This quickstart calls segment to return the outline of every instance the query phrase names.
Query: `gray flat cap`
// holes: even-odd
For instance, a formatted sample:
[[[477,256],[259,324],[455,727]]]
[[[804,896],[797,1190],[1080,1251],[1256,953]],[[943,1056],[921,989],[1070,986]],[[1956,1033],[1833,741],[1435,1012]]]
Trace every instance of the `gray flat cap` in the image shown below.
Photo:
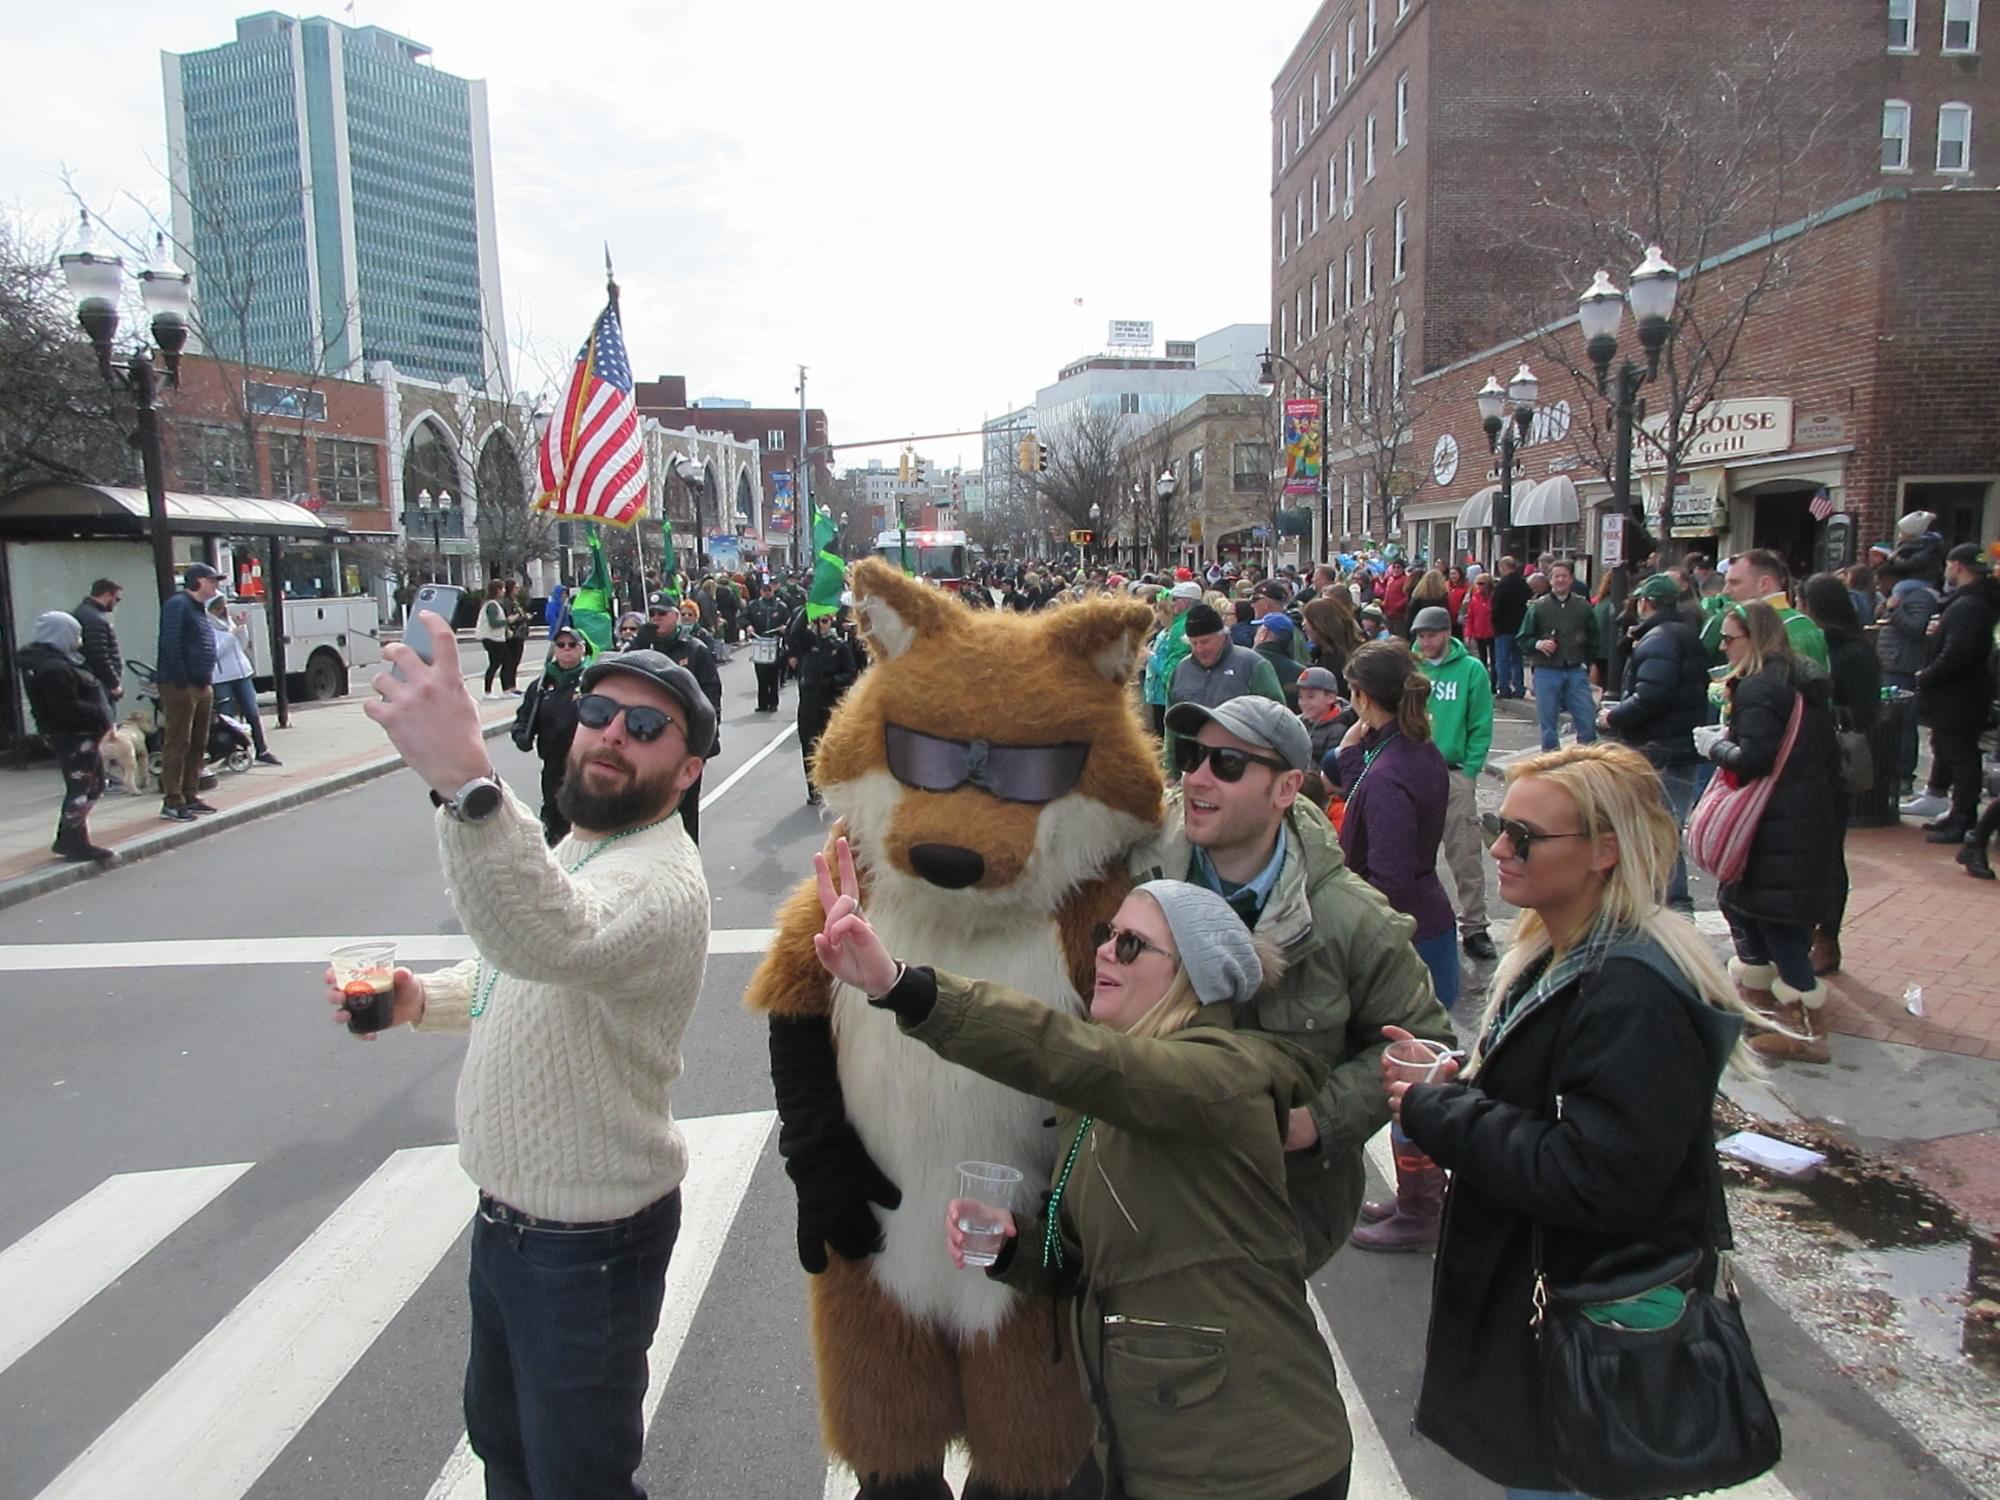
[[[1155,880],[1136,888],[1156,901],[1165,916],[1182,964],[1199,1000],[1205,1004],[1247,1001],[1261,988],[1264,974],[1247,926],[1222,897],[1207,888],[1182,881]]]
[[[1166,729],[1178,734],[1196,736],[1204,724],[1211,723],[1244,742],[1274,751],[1293,769],[1303,772],[1312,768],[1311,739],[1299,718],[1285,704],[1258,696],[1240,696],[1212,708],[1189,702],[1172,705],[1165,718]]]

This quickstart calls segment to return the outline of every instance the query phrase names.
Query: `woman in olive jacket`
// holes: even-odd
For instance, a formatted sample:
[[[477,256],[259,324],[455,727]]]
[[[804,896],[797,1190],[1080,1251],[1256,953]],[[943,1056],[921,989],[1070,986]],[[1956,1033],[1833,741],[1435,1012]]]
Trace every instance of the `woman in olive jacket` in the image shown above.
[[[1511,946],[1495,974],[1483,1029],[1465,1082],[1447,1059],[1436,1083],[1397,1082],[1383,1069],[1392,1112],[1410,1138],[1450,1172],[1415,1428],[1509,1493],[1570,1493],[1553,1459],[1533,1321],[1537,1235],[1546,1277],[1557,1285],[1582,1281],[1619,1258],[1656,1260],[1717,1244],[1710,1212],[1723,1213],[1710,1117],[1719,1073],[1733,1053],[1746,1016],[1725,972],[1695,925],[1662,906],[1679,836],[1649,763],[1632,748],[1600,742],[1539,754],[1512,767],[1493,846],[1502,897],[1523,909]],[[1714,1257],[1702,1261],[1702,1284],[1713,1284]]]
[[[1271,961],[1219,895],[1179,881],[1140,885],[1099,932],[1090,1022],[1003,987],[896,964],[850,896],[837,896],[824,855],[814,857],[827,924],[815,941],[821,962],[944,1058],[1055,1104],[1064,1152],[1043,1209],[1005,1221],[1002,1257],[987,1273],[1020,1287],[1067,1297],[1078,1361],[1100,1420],[1095,1460],[1108,1500],[1337,1500],[1347,1494],[1352,1444],[1330,1357],[1306,1300],[1301,1243],[1286,1193],[1282,1140],[1287,1113],[1310,1098],[1325,1076],[1322,1066],[1299,1048],[1232,1027],[1232,1004],[1252,998]],[[963,1199],[946,1209],[946,1242],[964,1267]],[[843,891],[859,889],[845,839],[836,844]]]

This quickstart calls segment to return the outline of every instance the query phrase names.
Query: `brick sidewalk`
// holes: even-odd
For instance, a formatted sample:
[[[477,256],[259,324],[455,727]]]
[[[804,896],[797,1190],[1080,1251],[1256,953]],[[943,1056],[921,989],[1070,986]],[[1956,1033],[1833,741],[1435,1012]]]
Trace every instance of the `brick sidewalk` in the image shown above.
[[[1927,843],[1914,823],[1898,828],[1850,828],[1846,848],[1852,890],[1842,936],[1843,970],[1831,978],[1832,993],[1822,1014],[1831,1030],[1880,1041],[1917,1046],[2000,1062],[2000,983],[1996,983],[1996,957],[2000,957],[2000,885],[1969,878],[1953,858],[1954,849]],[[1924,1016],[1911,1016],[1904,1005],[1905,986],[1913,983],[1923,987]]]

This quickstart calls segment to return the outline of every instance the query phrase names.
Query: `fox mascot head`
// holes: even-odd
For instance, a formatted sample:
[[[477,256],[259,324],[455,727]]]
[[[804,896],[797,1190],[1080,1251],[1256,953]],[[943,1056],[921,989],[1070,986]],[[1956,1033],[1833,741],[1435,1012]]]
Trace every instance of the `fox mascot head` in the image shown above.
[[[875,662],[837,712],[818,747],[814,780],[867,857],[873,902],[919,906],[944,925],[977,928],[1052,917],[1077,884],[1116,864],[1158,826],[1163,788],[1155,750],[1142,729],[1129,690],[1153,615],[1138,601],[1097,600],[1034,615],[968,610],[952,596],[916,582],[878,559],[859,563],[852,576],[857,624]]]

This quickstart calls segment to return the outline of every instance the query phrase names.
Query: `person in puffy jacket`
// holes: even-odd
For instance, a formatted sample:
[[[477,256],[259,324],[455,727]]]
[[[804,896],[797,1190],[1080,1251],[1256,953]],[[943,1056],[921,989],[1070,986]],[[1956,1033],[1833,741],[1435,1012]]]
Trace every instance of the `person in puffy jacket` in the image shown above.
[[[184,569],[183,588],[160,606],[156,676],[164,718],[161,818],[183,822],[217,811],[198,797],[214,699],[215,636],[206,616],[206,604],[218,592],[221,574],[206,563],[196,562]]]
[[[1774,774],[1778,779],[1755,829],[1746,865],[1738,878],[1720,886],[1720,905],[1730,926],[1736,954],[1729,967],[1747,1005],[1775,1018],[1780,1027],[1754,1038],[1751,1046],[1765,1057],[1813,1063],[1829,1061],[1829,1047],[1815,1017],[1827,994],[1811,966],[1812,934],[1829,912],[1838,837],[1828,809],[1839,805],[1837,782],[1838,751],[1827,675],[1794,654],[1784,620],[1773,606],[1757,600],[1724,615],[1720,639],[1731,668],[1725,682],[1728,726],[1704,726],[1694,734],[1696,747],[1706,758],[1744,783]],[[1800,727],[1788,755],[1783,746],[1795,711]]]
[[[1624,683],[1625,696],[1600,711],[1600,727],[1644,754],[1659,776],[1666,802],[1679,827],[1684,827],[1695,797],[1701,758],[1694,749],[1693,730],[1707,720],[1707,658],[1698,631],[1686,621],[1680,583],[1670,574],[1656,574],[1642,582],[1633,594],[1640,614]],[[1684,855],[1676,856],[1668,887],[1668,904],[1685,915],[1693,912]]]
[[[122,596],[122,588],[115,580],[101,577],[92,583],[90,592],[71,612],[82,630],[82,655],[86,665],[105,688],[109,699],[115,705],[123,695],[123,661],[118,638],[111,616]]]
[[[1920,579],[1907,578],[1894,582],[1885,601],[1875,641],[1883,686],[1915,694],[1918,676],[1928,661],[1928,626],[1941,605],[1936,590]],[[1914,711],[1903,714],[1903,732],[1897,769],[1901,780],[1901,793],[1912,794],[1919,753],[1919,726]]]
[[[109,860],[114,852],[91,844],[87,817],[104,788],[104,770],[100,742],[113,723],[109,702],[100,682],[86,666],[81,650],[83,629],[72,615],[52,610],[35,618],[31,643],[16,653],[16,661],[37,727],[54,752],[65,786],[52,852],[71,862]]]
[[[553,846],[568,834],[571,825],[558,806],[558,797],[566,772],[569,753],[578,725],[576,700],[581,677],[587,662],[587,646],[579,630],[563,624],[552,635],[548,659],[541,674],[527,689],[510,733],[518,750],[538,752],[542,763],[540,816],[548,843]]]

